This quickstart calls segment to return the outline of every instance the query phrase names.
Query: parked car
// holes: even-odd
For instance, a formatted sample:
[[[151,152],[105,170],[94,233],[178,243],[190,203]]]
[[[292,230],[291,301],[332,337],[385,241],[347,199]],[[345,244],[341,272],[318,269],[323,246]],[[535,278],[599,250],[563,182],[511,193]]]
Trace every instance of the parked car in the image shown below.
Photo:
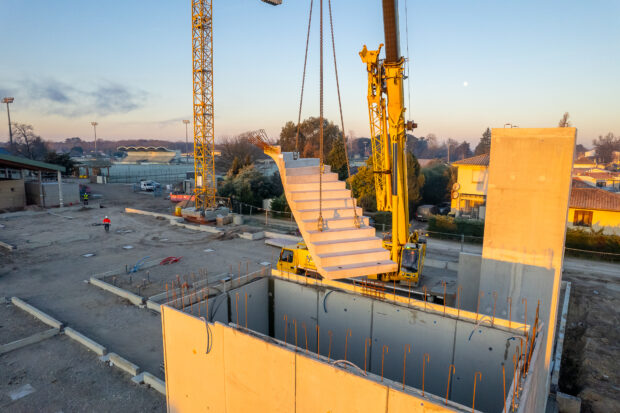
[[[449,202],[443,202],[437,206],[438,210],[438,213],[441,215],[448,215],[451,211],[451,203]]]
[[[143,191],[147,191],[151,192],[158,188],[162,187],[161,186],[158,182],[151,180],[143,180],[141,181],[140,182],[140,190]]]
[[[433,205],[422,205],[417,208],[417,209],[415,213],[415,218],[419,221],[428,221],[431,215],[436,215],[439,211],[437,207]]]

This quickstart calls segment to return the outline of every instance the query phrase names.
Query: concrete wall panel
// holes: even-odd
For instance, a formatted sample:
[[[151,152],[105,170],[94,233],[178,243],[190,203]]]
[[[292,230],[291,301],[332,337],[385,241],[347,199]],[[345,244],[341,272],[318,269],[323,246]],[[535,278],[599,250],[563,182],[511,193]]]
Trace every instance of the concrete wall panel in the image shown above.
[[[269,334],[269,320],[268,279],[262,278],[247,284],[240,288],[229,291],[231,316],[230,321],[236,323],[237,321],[237,309],[239,313],[238,323],[243,327],[246,327],[246,313],[247,315],[247,328],[261,333],[267,335]],[[246,293],[247,295],[247,312],[246,309]]]
[[[403,412],[414,413],[428,413],[451,412],[455,411],[454,409],[436,402],[432,402],[427,399],[417,396],[409,394],[391,388],[389,389],[388,404],[388,413],[399,413]]]
[[[424,377],[425,391],[438,395],[445,395],[449,365],[452,363],[453,349],[456,320],[437,315],[395,306],[387,303],[376,301],[374,305],[373,320],[373,341],[371,363],[373,373],[380,375],[383,344],[388,345],[388,352],[384,358],[384,376],[398,382],[402,382],[404,353],[405,345],[410,344],[411,352],[407,354],[405,377],[407,385],[422,389],[422,361],[424,354],[429,354],[429,360],[426,364]]]
[[[364,344],[366,339],[371,337],[372,300],[362,297],[337,291],[321,290],[319,294],[318,317],[321,330],[320,345],[322,355],[327,355],[330,341],[328,331],[332,331],[331,360],[345,359],[345,344],[347,352],[347,360],[355,364],[362,369],[364,368]],[[350,330],[351,335],[345,340],[346,330]]]
[[[293,283],[278,281],[276,280],[274,284],[274,324],[275,338],[285,341],[285,331],[286,333],[286,343],[295,344],[295,329],[297,332],[297,343],[299,347],[305,348],[305,336],[302,324],[305,324],[308,337],[308,349],[316,353],[317,298],[318,294],[316,289]],[[285,314],[287,318],[286,324],[284,318]]]
[[[461,252],[459,256],[457,279],[457,286],[463,287],[460,293],[460,308],[470,311],[476,311],[480,283],[481,271],[481,265],[482,259],[481,255]]]

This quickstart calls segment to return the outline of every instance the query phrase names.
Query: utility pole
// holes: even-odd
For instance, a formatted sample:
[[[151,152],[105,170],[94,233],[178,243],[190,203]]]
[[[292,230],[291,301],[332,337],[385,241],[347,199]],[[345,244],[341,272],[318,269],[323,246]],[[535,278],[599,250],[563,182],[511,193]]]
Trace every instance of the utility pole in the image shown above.
[[[13,145],[12,128],[11,124],[10,115],[9,104],[14,102],[14,98],[12,97],[5,97],[2,99],[2,103],[6,103],[7,107],[8,123],[9,128],[10,142],[9,149],[12,154],[13,149]]]
[[[96,131],[96,127],[98,124],[98,122],[94,122],[94,121],[90,123],[92,125],[94,129],[94,133],[95,153],[95,158],[97,155],[97,140]]]
[[[187,164],[189,162],[188,157],[189,157],[188,144],[188,124],[191,122],[188,120],[184,120],[182,121],[185,125],[185,133],[186,143],[185,148],[186,156],[186,160]]]

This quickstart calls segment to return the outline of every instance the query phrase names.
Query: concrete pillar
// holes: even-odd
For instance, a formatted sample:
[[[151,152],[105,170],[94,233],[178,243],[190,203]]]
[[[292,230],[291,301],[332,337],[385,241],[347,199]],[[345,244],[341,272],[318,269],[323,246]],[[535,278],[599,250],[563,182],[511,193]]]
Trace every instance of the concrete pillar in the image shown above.
[[[39,187],[40,195],[40,206],[44,208],[45,208],[45,203],[43,190],[42,181],[42,175],[40,169],[38,172]]]
[[[61,171],[58,171],[57,174],[58,186],[59,202],[59,206],[62,207],[64,206],[63,199],[62,184],[62,180]]]

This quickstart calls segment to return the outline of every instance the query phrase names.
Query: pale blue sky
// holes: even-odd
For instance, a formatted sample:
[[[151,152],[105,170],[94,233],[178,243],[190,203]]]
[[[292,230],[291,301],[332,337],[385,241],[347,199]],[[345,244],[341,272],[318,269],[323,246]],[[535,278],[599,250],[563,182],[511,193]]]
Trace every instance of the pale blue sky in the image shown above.
[[[567,110],[579,132],[578,140],[588,145],[594,137],[610,131],[620,135],[620,0],[562,1],[444,0],[401,0],[401,53],[406,54],[404,7],[407,2],[411,64],[411,114],[420,126],[415,135],[435,134],[440,138],[466,139],[474,143],[486,127],[501,127],[508,122],[524,127],[553,127]],[[15,96],[11,111],[13,121],[32,124],[43,138],[56,140],[74,136],[92,139],[91,120],[99,121],[98,137],[106,139],[133,138],[184,139],[183,118],[191,119],[191,52],[190,1],[138,0],[108,0],[104,2],[68,0],[0,0],[0,96]],[[214,0],[215,122],[217,138],[263,127],[274,138],[287,120],[296,120],[299,96],[309,0],[284,0],[281,6],[273,7],[256,0]],[[358,136],[368,136],[365,69],[357,54],[364,44],[373,49],[383,40],[380,0],[333,0],[335,32],[346,129]],[[318,13],[314,14],[304,116],[318,115]],[[338,117],[329,34],[325,32],[326,116],[335,121]],[[5,107],[0,112],[0,140],[8,140]]]

